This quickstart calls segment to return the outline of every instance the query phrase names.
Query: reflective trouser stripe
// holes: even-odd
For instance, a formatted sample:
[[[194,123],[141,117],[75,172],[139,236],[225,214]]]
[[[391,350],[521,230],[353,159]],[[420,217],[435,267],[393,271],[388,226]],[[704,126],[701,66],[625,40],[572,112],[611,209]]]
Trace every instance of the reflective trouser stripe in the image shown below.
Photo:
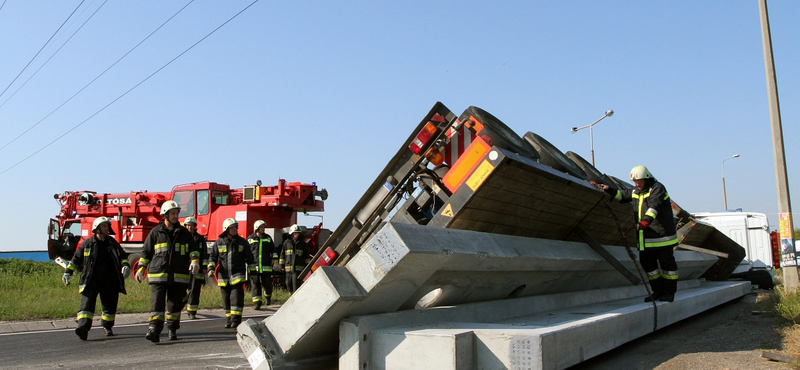
[[[252,299],[253,302],[261,302],[263,301],[263,297],[261,296],[253,296]]]
[[[152,312],[151,311],[150,316],[148,321],[152,322],[153,321],[164,321],[165,313],[163,312]]]
[[[665,279],[672,280],[677,280],[678,278],[678,272],[676,271],[663,271],[662,275]]]
[[[113,322],[115,319],[115,315],[111,315],[103,314],[101,317],[102,320],[105,321],[109,321]]]
[[[649,272],[647,272],[648,278],[648,280],[654,280],[659,278],[663,276],[662,275],[659,269],[656,269],[656,270]]]
[[[79,313],[78,311],[77,318],[78,320],[85,319],[92,319],[94,314],[92,311],[80,311]]]
[[[199,306],[200,305],[187,305],[187,311],[189,312],[193,312],[198,310]]]
[[[176,313],[167,313],[166,317],[168,321],[169,320],[174,321],[179,321],[182,313],[178,312]]]

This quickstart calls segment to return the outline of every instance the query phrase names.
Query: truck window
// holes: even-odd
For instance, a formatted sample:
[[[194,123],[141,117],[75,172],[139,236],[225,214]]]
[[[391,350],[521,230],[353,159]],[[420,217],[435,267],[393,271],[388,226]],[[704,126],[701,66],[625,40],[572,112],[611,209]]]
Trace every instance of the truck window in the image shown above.
[[[208,190],[198,190],[197,195],[198,215],[205,215],[209,213],[209,205]]]
[[[173,200],[182,208],[179,214],[179,218],[180,217],[194,216],[194,192],[191,190],[186,190],[184,191],[178,191],[174,193]]]
[[[212,195],[213,197],[213,201],[215,205],[227,205],[227,201],[228,195],[226,192],[218,191],[213,191]]]

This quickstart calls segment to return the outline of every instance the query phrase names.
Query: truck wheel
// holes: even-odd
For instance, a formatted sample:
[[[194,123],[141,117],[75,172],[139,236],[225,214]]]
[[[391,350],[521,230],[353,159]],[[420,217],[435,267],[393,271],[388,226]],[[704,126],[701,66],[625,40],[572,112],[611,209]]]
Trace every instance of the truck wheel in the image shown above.
[[[573,152],[569,151],[566,154],[567,158],[577,165],[586,174],[588,181],[593,181],[599,183],[608,185],[616,189],[617,185],[607,176],[596,169],[593,165],[577,154]]]
[[[532,132],[527,132],[523,138],[536,150],[540,157],[539,162],[560,171],[581,179],[586,181],[587,177],[586,174],[573,162],[563,154],[560,150],[543,138]]]
[[[500,120],[491,114],[480,108],[473,106],[469,106],[458,119],[463,122],[468,121],[471,116],[485,126],[477,135],[482,137],[486,136],[491,140],[491,144],[514,152],[532,159],[538,160],[538,154],[531,146],[516,133]]]
[[[629,190],[634,189],[634,185],[631,184],[625,181],[620,179],[613,176],[608,176],[615,185],[616,185],[617,189],[625,189]]]

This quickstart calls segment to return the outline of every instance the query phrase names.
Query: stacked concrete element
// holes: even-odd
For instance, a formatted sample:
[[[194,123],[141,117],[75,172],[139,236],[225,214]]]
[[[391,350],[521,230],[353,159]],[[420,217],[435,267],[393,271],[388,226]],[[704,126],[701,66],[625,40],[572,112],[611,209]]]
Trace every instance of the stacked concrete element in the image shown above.
[[[403,310],[499,300],[548,294],[624,287],[631,284],[585,243],[520,237],[404,224],[387,223],[345,267],[322,267],[271,317],[260,323],[251,320],[240,326],[237,339],[255,369],[314,368],[337,365],[340,321],[351,317],[387,313]],[[680,251],[676,253],[682,279],[696,279],[717,261],[716,257],[688,251]],[[623,247],[603,246],[631,272],[637,273],[636,263],[630,259]],[[453,343],[454,348],[468,345],[470,336],[456,335],[451,342],[449,333],[438,337],[442,343]],[[644,288],[639,287],[639,301],[646,294]],[[564,299],[557,295],[545,299]]]
[[[626,287],[536,296],[512,299],[356,317],[343,320],[340,329],[339,369],[535,369],[563,369],[598,355],[651,332],[657,311],[658,329],[743,295],[750,291],[750,282],[703,282],[690,280],[681,282],[679,293],[674,303],[658,303],[657,310],[641,299],[641,287]]]

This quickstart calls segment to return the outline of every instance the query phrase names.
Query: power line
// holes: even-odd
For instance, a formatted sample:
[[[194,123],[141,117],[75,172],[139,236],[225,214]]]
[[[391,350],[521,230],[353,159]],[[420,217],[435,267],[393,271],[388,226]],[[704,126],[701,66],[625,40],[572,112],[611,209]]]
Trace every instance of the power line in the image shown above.
[[[0,4],[0,10],[2,10],[2,9],[7,1],[8,0],[4,0],[2,4]]]
[[[64,102],[57,107],[40,120],[13,139],[1,147],[0,150],[1,151],[15,141],[34,128],[65,105],[92,84],[136,49],[180,13],[195,0],[191,0],[142,40],[111,65],[79,90]]]
[[[260,0],[255,0],[202,38],[161,67],[121,95],[87,118],[79,123],[63,134],[36,151],[0,173],[2,175],[45,149],[85,123],[97,115],[145,82],[178,59],[197,45],[213,34],[259,1]]]
[[[105,0],[83,23],[44,63],[20,86],[0,105],[0,109],[27,84],[51,59],[79,32],[108,1],[109,0]],[[1,150],[11,142],[2,147]],[[24,132],[30,131],[29,129]]]
[[[80,7],[84,2],[86,0],[82,0],[80,4],[74,9],[70,15],[59,27],[42,47],[34,56],[28,63],[2,92],[0,92],[1,97],[20,76],[36,58],[55,36]]]

